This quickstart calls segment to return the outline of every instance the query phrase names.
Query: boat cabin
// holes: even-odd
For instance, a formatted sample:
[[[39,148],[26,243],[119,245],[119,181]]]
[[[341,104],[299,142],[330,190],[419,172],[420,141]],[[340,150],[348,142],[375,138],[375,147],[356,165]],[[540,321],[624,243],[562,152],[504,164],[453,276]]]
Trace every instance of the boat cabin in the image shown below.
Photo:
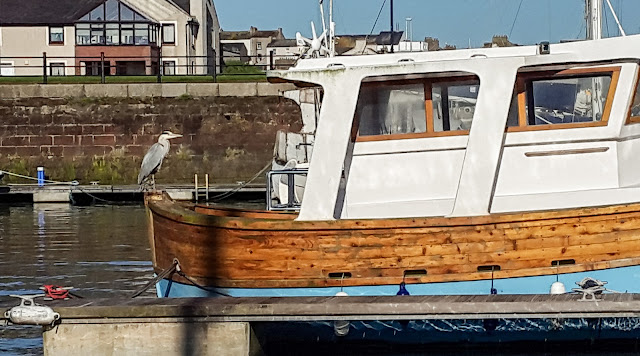
[[[319,86],[323,93],[321,107],[299,220],[426,217],[431,216],[458,217],[487,215],[494,213],[536,211],[640,202],[640,95],[639,91],[640,35],[600,40],[536,46],[307,59],[288,70],[268,72],[269,80],[292,82],[302,86]]]

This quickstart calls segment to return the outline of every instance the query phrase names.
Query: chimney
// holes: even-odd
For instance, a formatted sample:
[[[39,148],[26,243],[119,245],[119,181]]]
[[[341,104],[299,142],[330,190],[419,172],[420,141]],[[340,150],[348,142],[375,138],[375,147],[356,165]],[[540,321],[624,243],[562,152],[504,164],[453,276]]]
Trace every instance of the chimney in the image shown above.
[[[250,28],[250,35],[252,36],[256,34],[254,33],[256,33],[258,29],[256,27],[252,26]]]
[[[425,42],[427,42],[428,47],[428,51],[438,51],[440,48],[439,40],[437,38],[427,37],[425,38]]]

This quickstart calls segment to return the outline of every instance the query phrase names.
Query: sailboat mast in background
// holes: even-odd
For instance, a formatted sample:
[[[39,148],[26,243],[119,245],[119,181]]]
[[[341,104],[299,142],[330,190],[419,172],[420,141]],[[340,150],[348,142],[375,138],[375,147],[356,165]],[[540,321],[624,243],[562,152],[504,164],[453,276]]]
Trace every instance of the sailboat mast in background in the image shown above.
[[[586,11],[587,33],[587,39],[592,40],[597,40],[602,38],[602,20],[604,15],[603,8],[603,0],[586,0]],[[612,5],[610,0],[605,0],[607,4],[622,36],[626,36],[626,34],[617,15],[615,10]]]

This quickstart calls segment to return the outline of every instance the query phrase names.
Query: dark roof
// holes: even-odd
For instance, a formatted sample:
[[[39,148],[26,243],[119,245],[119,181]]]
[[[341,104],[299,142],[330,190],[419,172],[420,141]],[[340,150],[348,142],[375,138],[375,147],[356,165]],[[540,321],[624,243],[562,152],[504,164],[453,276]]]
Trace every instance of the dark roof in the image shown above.
[[[190,0],[171,0],[182,9],[189,14],[190,14]]]
[[[282,29],[274,30],[259,30],[255,27],[251,27],[249,31],[221,31],[220,36],[220,40],[244,40],[254,38],[265,38],[284,39]]]
[[[223,43],[222,46],[223,50],[226,51],[241,54],[246,54],[247,52],[246,46],[242,43]]]
[[[106,0],[0,0],[0,26],[41,25],[71,25],[81,17]]]
[[[377,36],[376,40],[376,44],[379,45],[388,45],[392,44],[397,46],[402,38],[404,31],[394,31],[393,34],[389,31],[383,31]]]
[[[266,46],[269,47],[297,47],[297,41],[294,39],[277,39],[279,40],[274,40]]]

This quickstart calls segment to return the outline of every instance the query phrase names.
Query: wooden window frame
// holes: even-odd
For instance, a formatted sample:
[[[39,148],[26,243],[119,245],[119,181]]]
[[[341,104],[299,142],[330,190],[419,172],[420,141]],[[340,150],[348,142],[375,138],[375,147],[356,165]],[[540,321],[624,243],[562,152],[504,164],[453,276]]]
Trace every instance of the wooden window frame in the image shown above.
[[[466,76],[448,77],[424,78],[416,79],[394,80],[367,82],[361,83],[361,88],[365,86],[389,87],[395,85],[405,85],[418,84],[422,83],[424,87],[424,96],[426,128],[426,132],[414,133],[406,133],[382,135],[377,135],[359,136],[359,128],[358,111],[356,110],[354,123],[355,139],[356,142],[371,142],[397,140],[426,138],[435,137],[464,136],[471,132],[467,130],[443,131],[435,132],[433,112],[433,103],[432,92],[434,84],[443,83],[459,83],[477,82],[480,86],[480,79],[475,75],[464,75]]]
[[[506,132],[515,132],[538,131],[550,130],[607,126],[611,112],[613,101],[618,84],[621,68],[618,66],[610,66],[608,67],[569,69],[557,71],[546,71],[526,73],[519,74],[516,83],[518,106],[518,118],[519,126],[508,127]],[[531,85],[534,80],[553,79],[561,79],[582,78],[601,73],[611,74],[611,79],[603,112],[602,117],[600,121],[575,123],[557,124],[533,125],[528,125],[528,113],[526,112],[527,102],[529,101],[529,108],[534,109],[531,104],[534,95],[527,95],[527,93],[532,93]]]
[[[640,116],[632,116],[632,112],[634,101],[637,95],[640,95],[640,91],[638,87],[639,84],[640,86],[640,70],[635,81],[634,91],[634,95],[629,105],[627,116],[627,121],[626,119],[625,125],[635,124],[640,123]]]

